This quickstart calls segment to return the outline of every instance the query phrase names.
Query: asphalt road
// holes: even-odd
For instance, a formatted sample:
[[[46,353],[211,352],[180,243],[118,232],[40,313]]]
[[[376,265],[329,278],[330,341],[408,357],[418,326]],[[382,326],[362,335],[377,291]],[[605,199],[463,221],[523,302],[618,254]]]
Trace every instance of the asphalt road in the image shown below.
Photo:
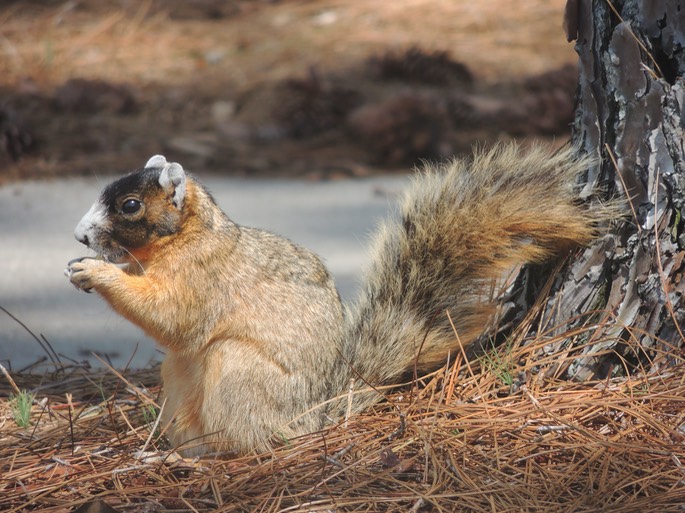
[[[103,354],[117,367],[122,367],[133,356],[132,366],[140,367],[162,356],[155,344],[138,329],[117,315],[95,294],[86,294],[75,289],[62,272],[71,258],[93,254],[73,238],[73,229],[110,178],[100,178],[15,183],[0,188],[0,266],[0,306],[17,319],[0,310],[0,363],[17,371],[47,355],[37,339],[44,337],[63,360],[87,361],[99,365],[92,352]],[[407,182],[406,177],[376,177],[365,179],[324,182],[285,180],[247,180],[201,177],[221,207],[235,221],[241,224],[263,228],[282,235],[317,252],[324,260],[334,275],[343,298],[353,299],[361,272],[366,261],[366,249],[375,225],[386,215]]]

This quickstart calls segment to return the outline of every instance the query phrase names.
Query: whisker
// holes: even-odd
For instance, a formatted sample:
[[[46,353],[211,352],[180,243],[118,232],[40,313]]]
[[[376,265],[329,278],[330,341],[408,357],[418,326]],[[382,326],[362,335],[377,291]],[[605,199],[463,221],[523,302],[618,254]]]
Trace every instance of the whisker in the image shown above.
[[[127,248],[123,247],[121,249],[125,252],[129,254],[133,260],[137,263],[141,271],[141,275],[145,275],[145,269],[141,262],[127,249]]]

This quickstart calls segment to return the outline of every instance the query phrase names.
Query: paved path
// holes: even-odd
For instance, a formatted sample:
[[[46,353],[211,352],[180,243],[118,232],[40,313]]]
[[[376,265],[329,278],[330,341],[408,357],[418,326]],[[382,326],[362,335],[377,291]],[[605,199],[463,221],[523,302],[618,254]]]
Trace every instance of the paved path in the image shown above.
[[[65,180],[19,183],[0,187],[0,306],[15,316],[39,337],[44,336],[57,353],[79,361],[88,360],[97,365],[93,351],[107,354],[115,366],[122,366],[135,353],[134,366],[141,366],[161,356],[154,343],[141,332],[116,314],[96,295],[79,292],[68,283],[63,271],[70,259],[92,253],[73,239],[73,230],[79,219],[88,209],[108,179],[69,179]],[[334,275],[344,298],[353,298],[359,274],[366,260],[366,248],[372,229],[387,212],[406,183],[404,177],[376,177],[367,179],[327,182],[245,180],[205,177],[201,180],[209,187],[221,207],[238,223],[267,229],[285,236],[315,251],[322,256]],[[0,362],[16,370],[35,361],[45,354],[39,343],[16,321],[0,310]]]

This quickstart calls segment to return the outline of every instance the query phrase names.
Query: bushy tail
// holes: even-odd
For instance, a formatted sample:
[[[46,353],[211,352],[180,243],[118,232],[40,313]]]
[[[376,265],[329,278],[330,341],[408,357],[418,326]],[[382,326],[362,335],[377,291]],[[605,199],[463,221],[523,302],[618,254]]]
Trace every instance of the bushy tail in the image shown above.
[[[420,372],[443,365],[449,351],[454,356],[459,349],[450,318],[463,345],[467,346],[482,334],[491,318],[496,305],[486,296],[491,284],[518,264],[544,261],[575,246],[588,243],[595,234],[592,211],[580,205],[574,187],[578,175],[588,168],[589,159],[578,157],[572,147],[555,152],[541,147],[523,150],[514,145],[500,145],[489,151],[478,153],[470,160],[455,160],[448,164],[427,170],[417,177],[405,196],[398,219],[389,221],[382,227],[360,299],[347,313],[345,363],[353,368],[347,378],[360,376],[373,385],[393,383],[416,366]],[[368,399],[354,402],[363,407]]]

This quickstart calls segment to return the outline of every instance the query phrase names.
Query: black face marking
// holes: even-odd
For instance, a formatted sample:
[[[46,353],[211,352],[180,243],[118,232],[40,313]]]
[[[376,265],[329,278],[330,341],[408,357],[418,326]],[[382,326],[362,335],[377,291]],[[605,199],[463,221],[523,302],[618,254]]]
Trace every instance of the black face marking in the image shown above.
[[[152,242],[155,237],[161,237],[175,233],[178,228],[180,214],[173,204],[171,196],[163,190],[159,183],[160,168],[147,168],[127,175],[111,183],[103,190],[100,201],[105,206],[112,225],[110,236],[113,242],[125,248],[132,249],[141,248]]]
[[[117,209],[117,200],[129,195],[135,194],[140,197],[144,197],[155,189],[159,190],[158,180],[160,169],[146,169],[134,172],[123,177],[109,184],[103,191],[101,195],[101,202],[107,207],[109,214],[114,214]]]

